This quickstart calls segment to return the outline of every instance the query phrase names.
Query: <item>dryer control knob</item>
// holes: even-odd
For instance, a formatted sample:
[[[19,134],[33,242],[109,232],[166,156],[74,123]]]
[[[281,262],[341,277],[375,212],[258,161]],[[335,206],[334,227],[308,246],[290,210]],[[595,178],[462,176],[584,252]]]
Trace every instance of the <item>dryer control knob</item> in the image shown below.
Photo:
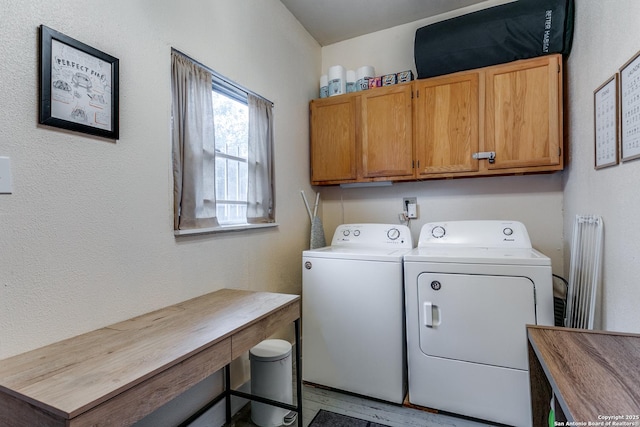
[[[437,226],[432,229],[431,233],[434,238],[441,238],[445,236],[446,232],[445,228],[441,226]]]
[[[503,234],[507,236],[511,236],[513,233],[514,232],[512,228],[507,227],[503,229]]]

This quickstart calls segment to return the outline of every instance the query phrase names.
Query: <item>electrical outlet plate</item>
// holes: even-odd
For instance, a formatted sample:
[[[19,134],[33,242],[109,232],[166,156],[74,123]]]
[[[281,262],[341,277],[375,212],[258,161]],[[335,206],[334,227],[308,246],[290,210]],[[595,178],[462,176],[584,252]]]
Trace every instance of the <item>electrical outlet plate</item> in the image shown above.
[[[402,207],[403,211],[406,211],[407,209],[407,204],[413,204],[417,205],[417,198],[415,197],[407,197],[403,198],[403,203]]]
[[[407,213],[406,214],[408,219],[413,219],[417,218],[417,198],[415,197],[406,197],[404,198],[403,199],[403,211]]]

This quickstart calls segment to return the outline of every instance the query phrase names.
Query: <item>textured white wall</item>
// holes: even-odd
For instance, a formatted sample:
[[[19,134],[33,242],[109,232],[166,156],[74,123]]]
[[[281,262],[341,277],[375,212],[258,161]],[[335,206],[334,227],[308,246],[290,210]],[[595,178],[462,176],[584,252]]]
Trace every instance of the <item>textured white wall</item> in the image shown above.
[[[308,101],[314,96],[320,61],[320,48],[278,0],[173,1],[169,0],[59,0],[53,4],[36,0],[0,0],[1,39],[0,48],[0,155],[12,158],[14,194],[0,196],[0,359],[224,287],[299,293],[301,252],[308,244],[309,223],[298,191],[308,187]],[[170,154],[170,47],[181,50],[224,75],[274,101],[277,214],[279,229],[177,238],[173,236],[172,185]],[[38,125],[38,28],[41,23],[120,59],[120,138],[117,142]]]
[[[421,227],[427,222],[457,220],[484,219],[516,220],[524,223],[530,235],[533,246],[551,258],[554,272],[561,274],[563,270],[562,207],[561,174],[556,173],[551,175],[502,177],[397,183],[389,187],[357,188],[344,188],[334,187],[321,189],[323,204],[323,221],[326,237],[330,240],[337,225],[344,223],[364,223],[368,222],[399,223],[398,215],[401,211],[403,197],[417,197],[419,218],[410,222],[414,246],[417,244]]]
[[[338,223],[367,221],[394,222],[403,196],[417,196],[422,214],[411,228],[416,242],[421,224],[430,220],[481,218],[511,218],[523,221],[529,229],[534,245],[552,257],[555,273],[568,277],[572,228],[575,215],[589,213],[603,215],[605,226],[602,328],[609,330],[640,332],[640,312],[637,308],[640,292],[637,279],[640,275],[640,202],[634,192],[640,179],[640,159],[598,171],[593,169],[593,91],[613,74],[640,49],[637,19],[640,14],[640,2],[633,0],[576,0],[576,9],[573,48],[565,67],[567,100],[566,109],[566,132],[569,138],[568,168],[562,173],[546,176],[491,178],[398,184],[391,188],[345,189],[323,189],[325,231],[329,239]],[[328,46],[323,48],[322,70],[337,63],[352,68],[367,63],[375,66],[378,74],[415,68],[410,46],[415,30],[430,21],[424,20]]]
[[[619,68],[640,50],[640,29],[638,25],[640,14],[640,2],[633,0],[577,0],[574,45],[568,61],[570,166],[565,172],[565,203],[566,257],[568,265],[573,223],[576,214],[597,214],[603,217],[605,229],[603,283],[603,329],[640,333],[640,313],[638,309],[640,298],[640,200],[637,195],[640,178],[640,160],[629,161],[619,165],[596,171],[594,167],[594,148],[593,91],[617,72]]]
[[[211,0],[207,1],[137,0],[58,0],[54,4],[33,0],[0,0],[1,39],[0,48],[0,156],[11,157],[14,187],[12,195],[0,195],[0,359],[224,287],[300,293],[300,253],[308,244],[309,223],[298,191],[309,188],[308,155],[308,101],[313,97],[320,67],[320,48],[278,0]],[[170,47],[176,48],[274,102],[277,229],[175,238],[173,234],[172,179],[170,156]],[[38,125],[38,28],[41,23],[120,59],[120,139],[116,142]],[[178,424],[207,401],[221,387],[220,376],[216,374],[139,423],[140,427]],[[234,366],[234,380],[242,380],[247,368],[246,359]]]
[[[433,17],[398,26],[323,47],[322,52],[322,69],[325,74],[331,65],[342,65],[348,69],[356,70],[361,65],[374,65],[377,76],[407,70],[411,70],[416,73],[415,65],[413,57],[414,51],[414,41],[415,31],[419,28],[429,24],[487,8],[514,1],[515,0],[486,0],[486,1]]]
[[[412,234],[416,245],[421,226],[429,221],[472,219],[502,219],[519,220],[525,224],[531,236],[533,245],[551,258],[554,272],[564,274],[562,172],[548,175],[441,180],[395,184],[391,187],[355,189],[325,188],[321,190],[324,202],[322,211],[327,239],[331,238],[336,226],[343,222],[382,222],[397,223],[403,197],[414,196],[418,198],[419,210],[419,219],[412,221]],[[331,65],[340,64],[348,68],[356,68],[361,65],[368,64],[375,66],[377,75],[411,69],[415,72],[413,44],[416,29],[433,22],[455,16],[460,11],[392,28],[331,45],[322,48],[322,62],[324,72]],[[504,0],[491,0],[463,10],[467,12],[508,2]]]

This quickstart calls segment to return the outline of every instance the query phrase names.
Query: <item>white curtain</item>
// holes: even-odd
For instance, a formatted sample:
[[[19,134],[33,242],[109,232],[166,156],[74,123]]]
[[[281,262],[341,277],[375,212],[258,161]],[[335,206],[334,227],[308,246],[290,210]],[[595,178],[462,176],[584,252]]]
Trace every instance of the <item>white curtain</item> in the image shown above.
[[[272,161],[273,151],[273,128],[272,103],[249,93],[247,95],[249,115],[248,147],[248,168],[247,223],[260,223],[273,222],[275,210],[274,202]]]
[[[212,77],[210,72],[179,53],[172,52],[172,132],[174,187],[174,230],[210,227],[219,226],[216,217],[215,190],[215,157],[214,122],[212,100]]]

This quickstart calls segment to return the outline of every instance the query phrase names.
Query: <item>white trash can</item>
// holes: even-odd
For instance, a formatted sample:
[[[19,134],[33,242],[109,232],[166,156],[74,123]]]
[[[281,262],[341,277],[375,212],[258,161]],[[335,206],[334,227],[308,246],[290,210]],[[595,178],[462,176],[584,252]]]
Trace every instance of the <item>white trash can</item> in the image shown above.
[[[277,339],[269,339],[262,342],[250,349],[251,394],[284,403],[292,404],[293,400],[292,391],[292,362],[291,358],[292,346],[288,341]],[[277,427],[285,424],[285,417],[291,412],[286,409],[251,401],[251,420],[260,427]],[[291,424],[292,420],[287,422]]]

